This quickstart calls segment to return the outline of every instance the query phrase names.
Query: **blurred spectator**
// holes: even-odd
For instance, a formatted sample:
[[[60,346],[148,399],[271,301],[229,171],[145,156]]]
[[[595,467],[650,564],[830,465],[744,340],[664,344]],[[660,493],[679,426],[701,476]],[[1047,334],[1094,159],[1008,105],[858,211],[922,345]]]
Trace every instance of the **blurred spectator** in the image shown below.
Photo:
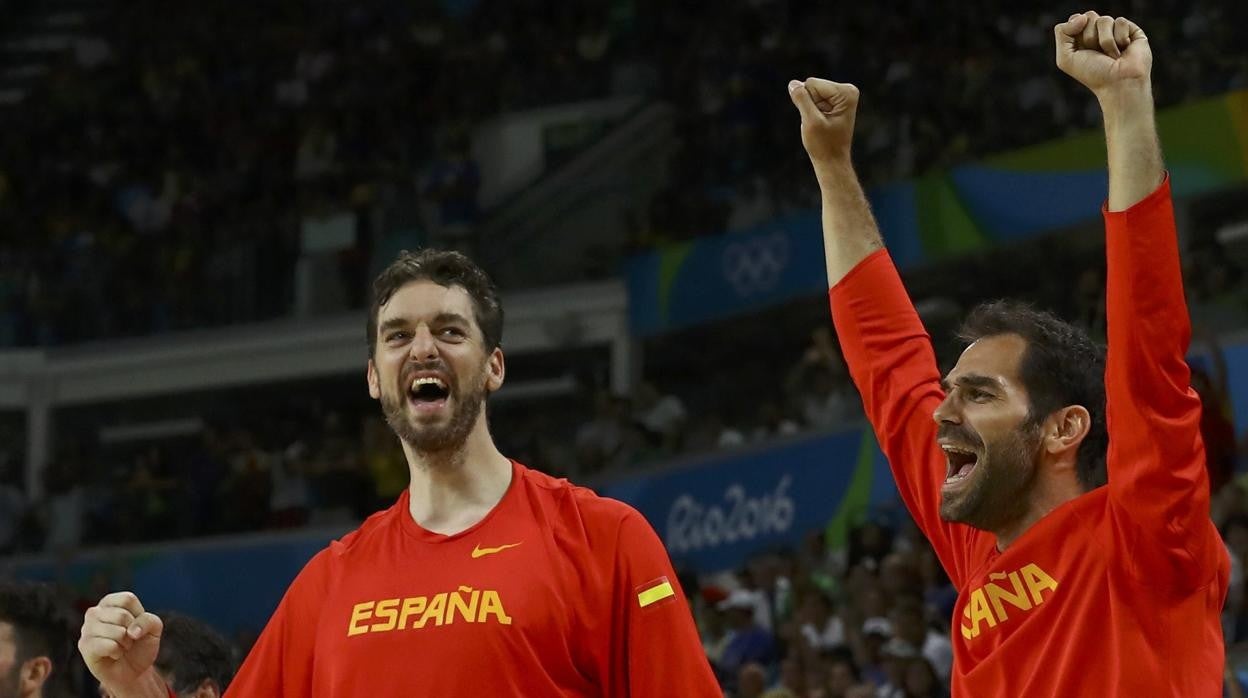
[[[18,481],[14,473],[15,467],[12,460],[6,453],[0,452],[0,555],[10,554],[17,546],[28,509],[25,493],[16,485]]]
[[[180,698],[218,698],[224,694],[235,673],[237,661],[234,650],[221,635],[201,621],[181,614],[165,612],[161,614],[163,625],[159,654],[155,663],[156,669]]]
[[[371,475],[377,502],[386,506],[393,502],[407,487],[410,478],[406,459],[399,441],[383,420],[377,416],[369,416],[364,418],[363,431],[363,445],[364,457]]]
[[[763,698],[801,698],[807,694],[806,686],[807,682],[802,672],[801,662],[795,657],[791,656],[780,662],[779,678],[773,686],[763,694]]]
[[[757,663],[750,662],[742,666],[738,673],[737,684],[737,689],[734,695],[738,698],[762,698],[766,687],[766,676],[764,668]]]
[[[738,674],[744,666],[752,662],[767,664],[773,660],[775,648],[773,635],[755,621],[756,596],[745,590],[735,590],[717,606],[725,615],[728,631],[728,639],[716,668],[717,672],[730,690],[735,689]]]
[[[271,514],[271,525],[278,528],[298,527],[303,525],[308,521],[311,507],[311,485],[307,476],[309,454],[307,445],[301,441],[296,441],[285,448],[283,452],[273,459],[271,471],[272,482],[269,506]]]
[[[732,416],[727,417],[714,411],[707,411],[700,414],[692,420],[682,440],[684,453],[703,453],[718,450],[730,450],[747,444],[745,436],[732,422]]]
[[[953,649],[949,638],[932,630],[927,624],[922,604],[918,599],[906,596],[899,598],[894,602],[891,617],[896,639],[901,640],[917,650],[920,656],[930,662],[942,682],[948,682],[953,662]]]
[[[929,660],[922,658],[918,658],[909,662],[906,667],[903,688],[903,694],[905,698],[947,698],[949,692],[945,687],[948,681],[947,677],[939,677]]]
[[[935,617],[942,619],[951,618],[955,607],[958,594],[957,590],[952,584],[931,547],[926,545],[917,554],[919,562],[919,570],[923,585],[924,602],[934,613]]]
[[[1086,328],[1091,336],[1099,341],[1104,341],[1106,337],[1105,298],[1105,278],[1100,268],[1088,268],[1079,276],[1075,287],[1074,308],[1071,321]]]
[[[1248,516],[1241,513],[1233,516],[1221,525],[1220,530],[1226,545],[1231,563],[1231,572],[1222,620],[1224,636],[1228,645],[1248,638],[1248,590],[1245,583],[1245,572],[1248,567]]]
[[[575,439],[578,461],[586,474],[600,470],[615,461],[624,445],[625,435],[627,429],[623,412],[623,401],[604,391],[595,396],[595,413],[592,419],[583,423],[577,432]]]
[[[44,532],[44,550],[60,552],[69,551],[79,548],[83,538],[83,529],[86,512],[86,491],[80,480],[81,475],[76,461],[66,458],[55,462],[46,470],[45,479],[46,496],[41,506],[41,521]]]
[[[373,498],[364,463],[357,446],[358,434],[349,432],[341,414],[336,412],[329,412],[324,416],[319,433],[319,446],[316,452],[316,461],[308,467],[312,472],[311,483],[317,507],[316,524],[343,523],[362,519],[372,512]]]
[[[775,401],[767,401],[760,406],[756,422],[756,426],[750,436],[750,441],[757,442],[790,436],[798,433],[800,429],[796,421],[787,417]]]
[[[827,691],[828,698],[845,698],[855,686],[859,685],[862,677],[849,649],[843,648],[834,648],[824,653],[825,661],[828,668]]]
[[[634,401],[634,418],[665,453],[674,453],[678,451],[687,416],[685,407],[678,397],[672,394],[662,394],[652,382],[643,381],[636,390]]]
[[[845,644],[846,638],[842,620],[834,614],[834,609],[831,601],[824,593],[816,592],[808,595],[803,612],[805,621],[801,627],[802,635],[812,648],[818,651],[826,650]]]
[[[226,505],[222,513],[225,530],[234,532],[260,529],[268,519],[273,480],[269,465],[270,456],[257,447],[253,435],[240,430],[234,434],[237,449],[231,459],[230,471],[223,485],[223,501]]]
[[[1194,326],[1193,335],[1208,351],[1208,357],[1202,355],[1188,359],[1191,371],[1190,384],[1200,398],[1202,406],[1200,429],[1206,452],[1206,460],[1211,493],[1216,493],[1229,483],[1238,466],[1238,450],[1229,385],[1229,371],[1219,339],[1205,327]]]
[[[905,698],[905,685],[907,669],[909,665],[919,658],[918,650],[910,643],[898,637],[894,637],[886,642],[880,647],[879,654],[885,680],[879,687],[877,695],[881,698]]]
[[[72,652],[71,627],[72,623],[64,603],[50,586],[42,583],[6,581],[0,583],[0,688],[5,696],[69,696]]]
[[[786,380],[786,388],[791,400],[798,404],[805,424],[812,428],[824,430],[848,424],[862,417],[861,399],[849,378],[846,367],[829,329],[825,326],[812,331],[811,342],[801,359],[790,371]]]
[[[437,246],[459,249],[471,254],[476,249],[475,230],[479,218],[478,193],[480,186],[480,169],[469,153],[470,144],[466,133],[457,133],[449,137],[439,158],[432,162],[423,179],[422,193],[433,202],[435,215],[430,227]]]

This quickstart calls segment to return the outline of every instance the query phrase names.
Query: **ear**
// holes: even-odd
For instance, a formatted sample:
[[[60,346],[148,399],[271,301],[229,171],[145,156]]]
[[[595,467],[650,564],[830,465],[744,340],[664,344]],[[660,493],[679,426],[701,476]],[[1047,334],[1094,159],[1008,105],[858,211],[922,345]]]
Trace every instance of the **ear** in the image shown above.
[[[374,399],[380,399],[382,393],[380,388],[379,379],[374,361],[370,358],[367,365],[366,379],[370,396]]]
[[[204,679],[192,695],[192,698],[220,698],[222,692],[216,683],[210,679]]]
[[[503,384],[505,376],[505,362],[503,353],[501,349],[496,347],[491,354],[487,361],[487,374],[486,388],[489,393],[497,391]]]
[[[42,693],[42,687],[48,679],[52,671],[52,663],[49,657],[39,656],[26,661],[21,667],[20,676],[20,694],[25,695]]]
[[[1091,425],[1091,415],[1085,407],[1078,405],[1072,405],[1060,409],[1051,414],[1046,423],[1044,438],[1044,448],[1046,452],[1055,455],[1074,451],[1089,433]]]

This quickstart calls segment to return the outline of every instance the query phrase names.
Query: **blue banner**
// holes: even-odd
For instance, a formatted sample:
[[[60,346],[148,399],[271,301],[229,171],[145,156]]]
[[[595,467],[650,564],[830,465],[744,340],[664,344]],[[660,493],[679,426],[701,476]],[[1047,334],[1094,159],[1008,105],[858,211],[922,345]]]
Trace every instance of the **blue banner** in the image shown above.
[[[1096,220],[1107,192],[1103,137],[1099,128],[900,182],[874,187],[867,193],[889,251],[900,268],[938,260]],[[818,210],[811,210],[787,215],[748,231],[705,238],[669,246],[632,258],[626,266],[633,333],[646,336],[760,309],[802,296],[822,293],[826,282]],[[1248,148],[1235,148],[1233,144],[1248,142],[1248,91],[1240,91],[1163,110],[1157,118],[1176,197],[1232,187],[1248,178]]]
[[[242,631],[259,632],[267,622],[290,583],[307,562],[331,540],[345,534],[346,530],[325,530],[286,534],[273,534],[239,538],[94,551],[65,564],[60,558],[16,562],[11,569],[17,577],[59,582],[80,590],[92,601],[106,591],[132,590],[142,599],[145,607],[154,611],[175,610],[201,618],[229,636]]]
[[[627,264],[626,276],[628,284],[631,328],[635,333],[643,336],[733,315],[751,307],[764,307],[819,292],[827,286],[819,213],[812,210],[789,215],[748,231],[701,239],[632,258]]]
[[[784,546],[796,548],[810,532],[823,529],[844,508],[855,509],[865,516],[868,507],[894,503],[898,498],[885,462],[869,430],[855,429],[842,433],[805,438],[760,451],[707,459],[690,466],[668,470],[600,487],[601,494],[626,501],[638,509],[657,530],[676,566],[706,572],[737,568],[753,553]]]

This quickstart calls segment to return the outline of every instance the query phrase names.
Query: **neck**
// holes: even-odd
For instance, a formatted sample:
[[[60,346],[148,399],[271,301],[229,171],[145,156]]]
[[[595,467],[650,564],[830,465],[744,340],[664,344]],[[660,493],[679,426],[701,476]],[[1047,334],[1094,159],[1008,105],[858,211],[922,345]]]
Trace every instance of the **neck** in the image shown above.
[[[1074,467],[1072,463],[1069,468],[1060,469],[1065,476],[1053,477],[1038,476],[1030,492],[1026,509],[1022,515],[1009,524],[993,531],[997,538],[997,549],[1003,551],[1035,524],[1059,506],[1084,494],[1084,490],[1074,475]]]
[[[446,535],[452,535],[471,527],[485,517],[502,498],[511,483],[512,464],[496,447],[488,431],[486,421],[482,415],[461,447],[445,452],[419,451],[406,442],[402,444],[408,463],[411,477],[409,511],[416,523],[427,530]]]

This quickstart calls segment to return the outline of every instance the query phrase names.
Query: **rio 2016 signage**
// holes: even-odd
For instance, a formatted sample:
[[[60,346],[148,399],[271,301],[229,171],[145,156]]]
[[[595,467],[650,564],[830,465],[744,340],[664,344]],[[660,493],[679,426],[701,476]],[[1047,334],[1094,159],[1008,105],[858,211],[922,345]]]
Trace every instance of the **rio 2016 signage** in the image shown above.
[[[812,531],[823,529],[834,519],[851,510],[863,516],[871,505],[896,502],[896,492],[885,464],[868,431],[858,428],[834,434],[804,437],[771,447],[705,458],[680,467],[666,469],[647,476],[635,476],[595,488],[602,494],[625,501],[638,508],[660,534],[675,565],[703,573],[739,567],[751,554],[780,547],[795,547]]]
[[[704,502],[689,494],[681,494],[671,506],[662,535],[670,555],[674,556],[728,544],[751,541],[763,537],[786,534],[792,530],[796,511],[795,503],[788,493],[792,483],[792,477],[786,474],[781,476],[773,491],[752,496],[742,484],[735,482],[725,489],[719,501]]]

